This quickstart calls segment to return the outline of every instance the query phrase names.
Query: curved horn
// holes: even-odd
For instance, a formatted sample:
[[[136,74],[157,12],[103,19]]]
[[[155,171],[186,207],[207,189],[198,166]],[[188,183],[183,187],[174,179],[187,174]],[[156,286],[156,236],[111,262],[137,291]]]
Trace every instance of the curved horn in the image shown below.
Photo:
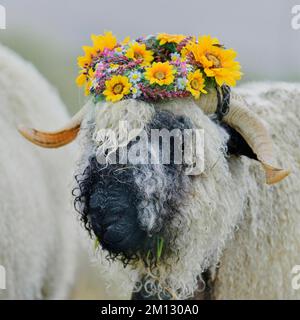
[[[238,132],[240,133],[256,155],[258,159],[262,164],[266,174],[266,180],[267,184],[273,184],[280,181],[289,175],[290,171],[279,168],[272,165],[273,159],[272,141],[267,129],[257,115],[251,111],[244,99],[237,94],[231,93],[230,107],[228,114],[224,116],[223,121],[232,127]],[[216,92],[209,91],[209,93],[200,97],[196,102],[203,111],[208,114],[215,113],[217,108],[218,100]]]
[[[41,147],[48,148],[57,148],[65,145],[73,141],[76,137],[79,131],[82,120],[87,110],[87,105],[80,110],[74,115],[67,125],[59,130],[51,132],[47,132],[41,131],[34,129],[21,125],[18,126],[18,130],[21,134],[24,137],[31,142]]]

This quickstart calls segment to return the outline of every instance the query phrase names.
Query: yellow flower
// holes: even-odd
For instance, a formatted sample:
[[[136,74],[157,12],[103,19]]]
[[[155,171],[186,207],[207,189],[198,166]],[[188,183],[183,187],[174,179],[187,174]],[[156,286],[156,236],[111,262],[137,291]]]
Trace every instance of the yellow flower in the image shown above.
[[[84,46],[82,48],[85,53],[85,55],[83,56],[79,56],[77,59],[77,63],[80,68],[88,68],[90,65],[95,54],[95,50],[92,47]]]
[[[110,66],[110,68],[114,70],[118,68],[120,66],[117,64],[111,63]]]
[[[201,62],[200,59],[200,55],[204,52],[206,52],[210,50],[214,47],[219,45],[219,41],[217,38],[213,38],[212,39],[210,35],[205,35],[203,36],[198,38],[198,43],[196,43],[196,39],[194,37],[181,51],[181,55],[185,58],[188,53],[192,52],[194,56],[196,61]]]
[[[198,38],[198,43],[191,42],[184,48],[183,53],[185,55],[190,52],[193,54],[195,61],[199,62],[204,69],[205,74],[209,77],[215,77],[217,84],[221,86],[221,85],[226,84],[230,86],[235,86],[237,80],[241,78],[240,66],[238,62],[234,61],[236,56],[236,52],[232,49],[225,49],[220,46],[218,40],[209,36],[203,36]]]
[[[87,77],[86,73],[80,73],[78,77],[76,79],[76,84],[80,87],[84,85],[87,79]]]
[[[85,85],[85,95],[89,95],[89,91],[92,83],[92,81],[95,75],[95,73],[91,67],[88,72],[85,70],[79,74],[79,75],[76,80],[76,82],[79,87]]]
[[[84,46],[82,48],[85,54],[86,55],[78,57],[77,62],[78,62],[78,66],[82,68],[86,68],[89,67],[93,59],[96,55],[97,54],[97,50],[94,47]]]
[[[117,44],[117,38],[111,33],[113,32],[105,32],[104,35],[96,35],[92,34],[91,37],[91,38],[93,42],[93,46],[94,50],[101,52],[106,48],[107,49],[111,50],[115,48]]]
[[[157,40],[160,40],[160,45],[163,45],[167,43],[174,43],[178,44],[183,40],[187,37],[186,36],[179,34],[181,35],[176,34],[172,34],[162,33],[157,35]]]
[[[87,68],[90,64],[92,61],[91,55],[87,56],[81,56],[77,58],[77,62],[79,67],[83,68]]]
[[[153,59],[153,52],[151,51],[146,49],[146,45],[135,42],[131,44],[130,44],[128,49],[125,55],[126,57],[131,59],[136,60],[142,59],[142,61],[141,65],[144,66],[150,64]]]
[[[160,86],[164,85],[168,85],[172,83],[174,80],[174,75],[175,71],[172,65],[169,64],[169,62],[157,62],[159,63],[154,62],[151,66],[146,69],[145,73],[145,77],[150,83],[151,84],[156,83],[160,85]]]
[[[85,54],[85,57],[88,58],[93,57],[96,53],[96,49],[94,47],[86,46],[82,46],[82,48]]]
[[[127,45],[130,40],[130,37],[128,36],[125,38],[124,39],[121,43],[122,47],[123,46]]]
[[[111,78],[111,79],[106,81],[105,84],[106,89],[105,89],[103,93],[106,97],[106,100],[114,102],[118,101],[122,99],[124,95],[130,93],[130,89],[132,85],[126,76],[116,75]]]
[[[93,82],[89,80],[86,84],[85,87],[85,91],[84,89],[85,96],[88,96],[90,94],[90,90],[92,83]]]
[[[201,93],[207,93],[206,89],[205,91],[204,89],[205,85],[204,82],[204,78],[200,70],[197,70],[194,72],[189,73],[187,77],[188,81],[186,89],[197,99],[198,99]]]
[[[96,56],[106,48],[111,50],[114,49],[117,44],[117,40],[115,36],[113,36],[111,32],[107,32],[103,35],[91,35],[91,38],[93,42],[93,46],[83,46],[82,48],[85,54],[86,55],[78,57],[77,62],[79,67],[82,68],[88,68],[92,62],[93,58]]]
[[[241,69],[240,65],[237,61],[233,61],[236,56],[236,52],[232,49],[226,49],[219,48],[214,54],[208,55],[207,59],[211,62],[211,65],[205,67],[204,71],[208,77],[215,77],[217,84],[221,86],[221,85],[226,84],[230,86],[236,86],[236,81],[241,79],[242,74],[240,70]]]
[[[92,68],[90,68],[87,75],[86,81],[87,81],[85,85],[85,95],[88,96],[90,92],[90,90],[92,83],[93,78],[94,80],[95,72]]]

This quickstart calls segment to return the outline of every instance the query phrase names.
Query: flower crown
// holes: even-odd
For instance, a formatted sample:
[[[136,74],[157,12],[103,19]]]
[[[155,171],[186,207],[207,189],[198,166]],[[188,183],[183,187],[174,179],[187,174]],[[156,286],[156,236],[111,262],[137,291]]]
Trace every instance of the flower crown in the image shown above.
[[[110,31],[100,35],[92,35],[93,47],[83,46],[85,55],[78,58],[78,63],[80,71],[76,81],[79,86],[85,86],[85,94],[94,96],[95,102],[104,100],[115,102],[123,99],[132,98],[150,101],[163,99],[193,96],[198,99],[201,94],[207,94],[206,88],[226,85],[235,86],[237,80],[241,79],[240,64],[235,60],[236,52],[232,49],[226,49],[216,38],[206,35],[196,38],[191,36],[179,35],[172,35],[163,33],[156,36],[151,35],[146,37],[142,37],[132,41],[128,37],[119,43],[114,35]]]

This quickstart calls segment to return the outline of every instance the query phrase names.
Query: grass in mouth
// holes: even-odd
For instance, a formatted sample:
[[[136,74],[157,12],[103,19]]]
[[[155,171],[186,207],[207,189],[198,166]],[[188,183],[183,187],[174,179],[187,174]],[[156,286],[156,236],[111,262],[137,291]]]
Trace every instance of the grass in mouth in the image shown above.
[[[94,250],[96,251],[98,248],[100,244],[100,242],[98,238],[97,237],[94,241]]]

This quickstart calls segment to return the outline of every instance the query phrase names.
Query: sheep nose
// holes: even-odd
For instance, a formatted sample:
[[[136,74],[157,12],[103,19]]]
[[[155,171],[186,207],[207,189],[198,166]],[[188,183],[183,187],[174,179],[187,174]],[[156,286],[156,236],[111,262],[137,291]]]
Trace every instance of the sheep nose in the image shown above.
[[[147,235],[145,231],[140,228],[137,214],[137,210],[132,200],[132,195],[125,190],[109,190],[109,192],[100,189],[91,194],[89,202],[89,214],[91,226],[94,232],[103,248],[114,254],[123,254],[129,256],[137,252],[146,239]]]

